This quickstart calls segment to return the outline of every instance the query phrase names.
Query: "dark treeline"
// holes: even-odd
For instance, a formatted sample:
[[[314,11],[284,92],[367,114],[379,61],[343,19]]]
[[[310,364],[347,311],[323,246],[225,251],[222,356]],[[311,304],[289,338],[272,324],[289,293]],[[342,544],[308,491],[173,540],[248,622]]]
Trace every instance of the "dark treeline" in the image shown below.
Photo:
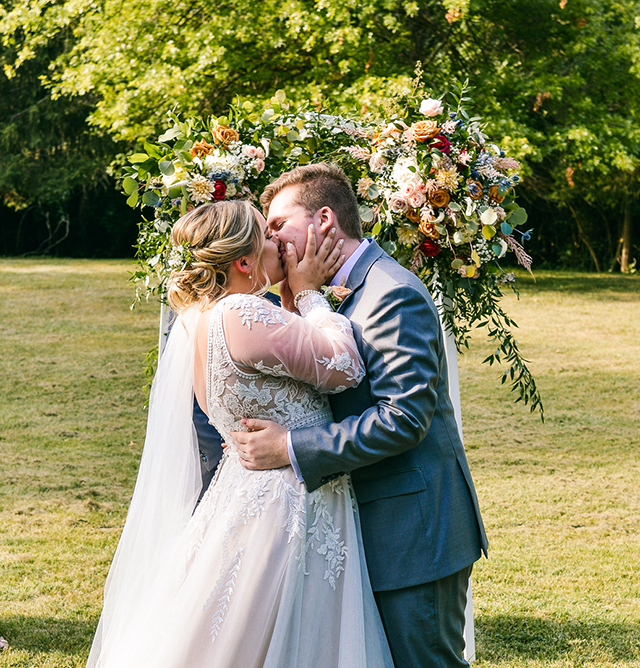
[[[374,109],[394,87],[407,85],[419,60],[434,94],[443,93],[452,80],[471,80],[476,111],[487,119],[490,135],[523,164],[522,205],[527,208],[532,237],[527,246],[538,266],[633,271],[640,244],[637,221],[640,211],[640,29],[640,8],[632,0],[395,0],[364,0],[346,5],[340,0],[293,0],[285,6],[275,0],[235,0],[221,8],[201,0],[132,0],[125,8],[115,0],[80,3],[70,0],[55,0],[44,5],[37,0],[4,0],[0,12],[0,255],[48,254],[83,257],[132,257],[139,213],[129,210],[117,188],[117,177],[126,153],[166,128],[166,111],[177,106],[183,114],[222,114],[235,95],[254,101],[268,99],[278,87],[286,90],[288,98],[339,111]]]

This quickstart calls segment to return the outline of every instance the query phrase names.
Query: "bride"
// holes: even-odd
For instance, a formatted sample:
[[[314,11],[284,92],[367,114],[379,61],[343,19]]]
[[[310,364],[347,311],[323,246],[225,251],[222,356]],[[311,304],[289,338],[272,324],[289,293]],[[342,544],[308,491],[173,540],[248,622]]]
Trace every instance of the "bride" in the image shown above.
[[[367,575],[350,479],[343,475],[310,494],[289,467],[251,472],[240,465],[241,452],[231,446],[221,461],[216,477],[196,508],[201,482],[192,411],[193,395],[228,444],[230,431],[241,430],[242,417],[273,419],[290,429],[326,423],[332,419],[326,394],[357,385],[365,374],[347,318],[333,312],[317,289],[326,277],[336,272],[340,248],[330,249],[332,238],[327,238],[315,253],[315,233],[310,229],[305,257],[298,263],[293,250],[287,253],[287,282],[300,317],[257,296],[284,276],[276,244],[268,238],[264,217],[247,202],[231,201],[202,205],[181,218],[172,229],[172,242],[184,258],[184,269],[173,273],[167,298],[178,315],[158,369],[152,391],[145,445],[133,498],[105,588],[104,607],[87,665],[98,668],[393,668]]]

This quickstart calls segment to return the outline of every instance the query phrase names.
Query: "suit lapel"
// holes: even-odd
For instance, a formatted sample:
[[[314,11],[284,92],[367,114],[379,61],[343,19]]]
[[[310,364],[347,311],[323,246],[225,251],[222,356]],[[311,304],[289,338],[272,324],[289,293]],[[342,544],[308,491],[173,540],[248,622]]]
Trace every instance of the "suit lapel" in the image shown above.
[[[347,295],[336,311],[342,312],[354,294],[362,285],[371,267],[376,260],[385,253],[375,241],[372,241],[353,267],[346,282],[346,287],[353,291]]]

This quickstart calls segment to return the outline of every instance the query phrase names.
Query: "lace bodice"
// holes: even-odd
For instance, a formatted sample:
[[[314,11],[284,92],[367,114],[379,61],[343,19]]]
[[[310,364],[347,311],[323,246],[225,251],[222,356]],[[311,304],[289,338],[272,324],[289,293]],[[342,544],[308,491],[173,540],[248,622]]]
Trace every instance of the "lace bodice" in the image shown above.
[[[291,429],[324,424],[332,419],[326,394],[340,391],[358,384],[364,375],[364,367],[356,346],[349,321],[343,316],[333,312],[326,301],[318,295],[309,295],[300,300],[301,318],[255,295],[235,294],[220,300],[211,311],[208,335],[206,389],[208,416],[227,444],[233,443],[228,432],[244,429],[240,422],[243,417],[273,420]]]

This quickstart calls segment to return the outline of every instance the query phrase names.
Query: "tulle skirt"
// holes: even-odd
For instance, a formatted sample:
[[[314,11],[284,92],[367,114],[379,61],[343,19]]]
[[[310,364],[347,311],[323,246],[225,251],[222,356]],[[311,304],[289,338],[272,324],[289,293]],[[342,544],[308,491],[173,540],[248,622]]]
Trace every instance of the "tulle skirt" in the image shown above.
[[[343,476],[309,494],[289,467],[266,471],[246,471],[233,450],[222,462],[215,479],[191,518],[175,550],[160,561],[149,601],[139,601],[134,616],[119,637],[106,639],[97,665],[101,668],[352,668],[392,668],[392,662],[367,575],[358,527],[357,510],[348,478]]]

